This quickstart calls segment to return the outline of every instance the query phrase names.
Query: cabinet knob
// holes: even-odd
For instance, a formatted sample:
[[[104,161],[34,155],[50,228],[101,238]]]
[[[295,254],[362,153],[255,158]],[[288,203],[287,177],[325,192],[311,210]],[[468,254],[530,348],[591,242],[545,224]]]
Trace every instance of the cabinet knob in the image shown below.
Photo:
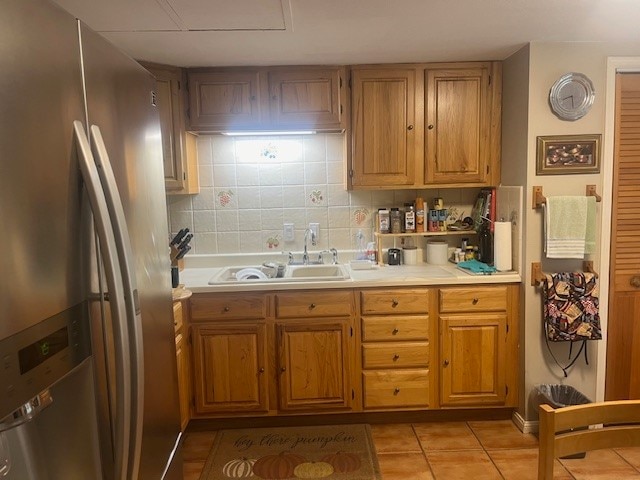
[[[479,302],[479,299],[478,298],[474,298],[472,301],[472,304],[475,305]]]
[[[449,360],[444,360],[443,364],[445,367],[449,365]]]
[[[399,303],[397,299],[392,299],[392,307],[396,307]]]
[[[393,360],[396,361],[401,357],[397,354],[394,354],[393,356]]]
[[[285,368],[284,366],[280,368],[281,373],[282,372],[285,372],[286,370],[286,366]]]
[[[397,335],[399,333],[399,329],[398,328],[394,328],[392,331],[393,336],[394,335]]]
[[[223,308],[223,312],[228,312],[230,311],[230,307],[226,306]]]
[[[264,367],[262,367],[259,369],[259,373],[264,373],[265,370]]]
[[[174,326],[177,326],[178,324],[177,320],[174,320]]]
[[[309,306],[309,309],[313,309],[317,306],[316,305],[315,303],[311,303]]]
[[[635,288],[639,288],[640,286],[640,276],[632,276],[629,282],[631,286]]]
[[[435,127],[433,126],[435,125],[431,124],[426,127],[430,130],[431,130]]]
[[[255,95],[251,95],[250,98],[251,101],[255,101],[257,97]]]
[[[408,125],[407,129],[409,130],[413,130],[414,126],[412,125]]]
[[[393,393],[394,395],[398,395],[400,392],[400,388],[396,387],[395,386]]]

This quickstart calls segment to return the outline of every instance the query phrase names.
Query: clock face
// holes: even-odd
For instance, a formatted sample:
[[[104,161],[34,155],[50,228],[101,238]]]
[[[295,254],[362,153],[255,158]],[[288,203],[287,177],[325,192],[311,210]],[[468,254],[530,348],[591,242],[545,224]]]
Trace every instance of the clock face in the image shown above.
[[[559,118],[567,120],[576,120],[584,116],[590,109],[594,101],[595,93],[592,82],[585,75],[578,73],[568,73],[555,82],[550,91],[549,98],[551,107],[554,112]]]

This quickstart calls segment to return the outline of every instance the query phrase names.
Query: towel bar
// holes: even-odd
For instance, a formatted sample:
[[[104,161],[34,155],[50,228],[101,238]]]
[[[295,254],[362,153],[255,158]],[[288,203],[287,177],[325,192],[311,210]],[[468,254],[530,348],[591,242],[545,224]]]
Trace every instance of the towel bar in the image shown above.
[[[546,279],[545,275],[542,271],[541,264],[540,262],[532,262],[531,267],[531,286],[537,286],[541,284],[539,283]],[[593,261],[583,261],[583,271],[589,273],[593,273],[597,275],[593,268]]]
[[[543,194],[543,186],[533,186],[532,204],[532,208],[535,209],[539,208],[546,203],[546,198]],[[586,196],[593,196],[596,198],[596,202],[601,202],[601,196],[597,193],[596,189],[596,185],[586,185]]]

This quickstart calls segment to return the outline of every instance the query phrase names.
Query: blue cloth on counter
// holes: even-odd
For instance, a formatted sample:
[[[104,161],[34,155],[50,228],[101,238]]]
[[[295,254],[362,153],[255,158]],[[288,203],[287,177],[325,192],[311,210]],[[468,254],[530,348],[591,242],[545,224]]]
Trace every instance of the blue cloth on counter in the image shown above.
[[[498,270],[493,266],[487,264],[474,259],[471,260],[464,261],[457,263],[458,267],[468,270],[474,273],[490,274],[495,272]]]

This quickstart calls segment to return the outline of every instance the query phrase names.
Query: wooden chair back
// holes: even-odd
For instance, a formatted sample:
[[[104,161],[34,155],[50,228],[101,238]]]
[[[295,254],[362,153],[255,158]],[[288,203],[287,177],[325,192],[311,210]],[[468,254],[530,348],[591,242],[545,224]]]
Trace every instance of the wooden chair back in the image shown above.
[[[601,449],[640,446],[640,401],[632,400],[604,402],[573,406],[555,409],[545,404],[539,406],[539,457],[538,480],[551,480],[553,475],[554,458],[587,451]]]

